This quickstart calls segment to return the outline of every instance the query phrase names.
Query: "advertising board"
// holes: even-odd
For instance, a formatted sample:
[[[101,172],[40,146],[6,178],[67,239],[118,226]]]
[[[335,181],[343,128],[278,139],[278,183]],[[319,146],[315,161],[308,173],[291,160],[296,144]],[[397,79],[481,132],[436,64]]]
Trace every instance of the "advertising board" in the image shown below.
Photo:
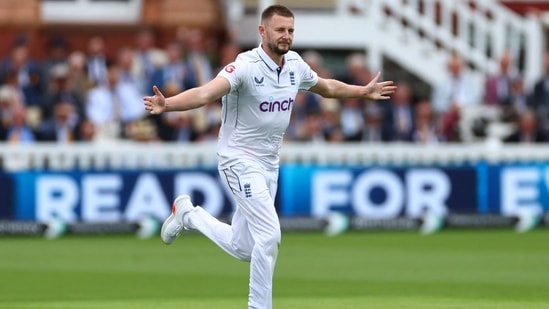
[[[369,167],[338,167],[332,166],[322,167],[307,165],[286,165],[281,168],[281,215],[286,216],[305,216],[309,215],[321,217],[332,211],[338,211],[349,215],[381,219],[395,218],[401,216],[416,218],[422,216],[426,210],[440,214],[455,213],[477,213],[477,175],[474,167]]]
[[[454,166],[328,166],[297,164],[288,164],[281,166],[278,192],[276,204],[281,217],[323,217],[334,210],[353,217],[374,219],[421,218],[426,211],[437,214],[492,215],[516,216],[523,212],[549,212],[549,164],[542,163],[522,164],[488,164],[481,162],[472,165]],[[122,171],[75,171],[63,172],[37,171],[9,173],[0,173],[0,218],[45,222],[55,218],[70,222],[130,222],[138,220],[145,215],[163,219],[169,215],[171,202],[179,193],[191,194],[194,204],[202,206],[213,215],[219,217],[228,217],[234,209],[232,198],[220,181],[216,167],[192,170]]]
[[[135,171],[100,172],[85,172],[75,171],[66,173],[46,172],[25,172],[14,174],[16,213],[17,220],[33,220],[46,222],[56,217],[67,222],[102,222],[135,221],[146,215],[162,219],[169,215],[171,203],[176,195],[184,193],[191,195],[195,204],[202,206],[216,217],[232,212],[232,204],[219,180],[217,169],[203,170],[139,172]]]

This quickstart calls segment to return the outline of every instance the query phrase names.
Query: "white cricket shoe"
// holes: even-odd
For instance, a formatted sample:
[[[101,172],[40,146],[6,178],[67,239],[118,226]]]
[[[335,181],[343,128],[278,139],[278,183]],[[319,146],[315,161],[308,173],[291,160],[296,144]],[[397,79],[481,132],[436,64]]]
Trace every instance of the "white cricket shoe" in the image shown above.
[[[164,222],[161,229],[161,239],[164,243],[168,245],[174,242],[183,232],[185,228],[183,222],[183,216],[194,209],[194,207],[192,204],[188,195],[179,195],[175,200],[172,205],[172,213]]]

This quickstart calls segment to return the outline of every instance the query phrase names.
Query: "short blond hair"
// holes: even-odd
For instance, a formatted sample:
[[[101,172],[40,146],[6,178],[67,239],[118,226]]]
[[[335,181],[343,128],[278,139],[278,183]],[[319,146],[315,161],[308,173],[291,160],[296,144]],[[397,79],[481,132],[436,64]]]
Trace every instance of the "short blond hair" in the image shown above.
[[[277,4],[267,7],[262,13],[261,18],[261,22],[262,24],[268,20],[269,20],[275,15],[281,15],[279,16],[294,18],[294,15],[292,11],[287,7],[282,5]]]

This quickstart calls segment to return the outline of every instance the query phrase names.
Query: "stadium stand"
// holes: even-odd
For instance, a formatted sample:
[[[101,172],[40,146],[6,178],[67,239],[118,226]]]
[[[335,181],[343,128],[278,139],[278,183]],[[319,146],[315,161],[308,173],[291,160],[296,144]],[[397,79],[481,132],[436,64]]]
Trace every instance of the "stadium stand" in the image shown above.
[[[408,103],[413,109],[418,101],[429,101],[435,112],[432,127],[425,126],[435,134],[430,140],[441,142],[470,142],[485,138],[492,133],[503,140],[519,125],[520,115],[514,112],[514,103],[523,111],[527,107],[540,111],[539,104],[533,103],[533,87],[543,74],[542,64],[545,44],[544,15],[519,1],[372,0],[368,1],[332,0],[277,1],[296,10],[298,31],[294,46],[302,51],[317,50],[315,70],[353,82],[365,82],[374,70],[383,70],[385,78],[412,85],[413,90]],[[39,129],[52,115],[53,107],[50,94],[55,91],[57,80],[50,77],[56,64],[67,64],[69,59],[83,58],[92,61],[92,42],[102,42],[101,61],[115,62],[122,49],[136,54],[130,73],[137,74],[135,67],[142,64],[138,56],[146,51],[155,57],[146,76],[137,76],[139,94],[150,92],[152,69],[162,69],[169,43],[181,44],[186,84],[173,89],[192,86],[191,79],[200,84],[224,64],[222,59],[234,57],[234,53],[254,45],[257,40],[256,27],[258,9],[276,1],[233,0],[229,1],[177,1],[173,0],[79,1],[24,1],[2,0],[0,10],[5,18],[0,18],[2,41],[11,43],[0,46],[2,62],[1,80],[4,105],[3,111],[2,140],[8,140],[10,102],[19,100],[25,109],[27,125],[37,141],[41,141]],[[296,122],[289,130],[288,141],[297,141],[308,134],[302,112],[323,112],[321,121],[326,121],[325,140],[366,141],[365,133],[357,131],[351,136],[338,137],[340,122],[345,120],[342,102],[325,102],[310,95],[299,99],[303,107],[297,105]],[[443,81],[453,74],[446,68],[451,54],[459,56],[463,73],[472,82],[469,88],[471,106],[459,116],[443,109],[437,94],[444,86]],[[147,117],[130,126],[136,134],[120,131],[118,138],[129,140],[170,142],[183,133],[174,119]],[[505,52],[509,54],[509,77],[513,77],[515,92],[505,100],[515,102],[510,105],[483,107],[487,89],[482,86],[485,79],[498,75],[500,56]],[[79,93],[73,99],[78,118],[71,129],[76,140],[84,140],[80,128],[91,128],[85,106],[92,85],[76,71],[90,69],[89,64],[80,69],[73,64],[65,74],[69,81],[67,90]],[[192,141],[207,141],[215,138],[219,105],[214,102],[208,109],[190,115],[190,127],[185,135]],[[367,122],[368,111],[378,110],[380,141],[391,141],[393,123],[389,118],[394,108],[389,104],[374,102],[375,107],[360,111],[360,118],[353,120],[358,128]],[[547,141],[546,119],[537,119],[540,141]],[[149,43],[139,43],[138,34],[146,29],[152,35]],[[357,78],[348,64],[353,61],[358,65],[361,77]],[[329,53],[334,50],[348,51],[338,54],[336,61]],[[221,51],[232,51],[233,56],[225,56]],[[529,2],[534,7],[542,10],[544,6]],[[86,18],[75,20],[83,12],[87,13]],[[123,10],[126,15],[112,15]],[[363,34],[355,29],[369,29]]]

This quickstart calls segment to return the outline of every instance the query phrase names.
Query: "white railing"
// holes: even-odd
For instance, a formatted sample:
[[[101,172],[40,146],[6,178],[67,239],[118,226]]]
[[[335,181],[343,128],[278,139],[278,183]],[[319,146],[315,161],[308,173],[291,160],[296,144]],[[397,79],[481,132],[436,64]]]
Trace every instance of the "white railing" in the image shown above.
[[[177,143],[163,143],[153,144],[126,142],[113,144],[78,144],[64,145],[51,143],[37,144],[30,146],[0,144],[0,169],[8,171],[40,170],[45,169],[62,171],[67,170],[88,170],[169,169],[215,167],[217,163],[215,143]],[[488,142],[486,143],[426,145],[390,143],[385,144],[369,143],[326,144],[322,143],[285,143],[281,153],[281,164],[299,163],[325,165],[450,165],[482,162],[549,162],[549,144],[531,145],[511,145]]]
[[[518,59],[520,55],[527,86],[531,86],[541,75],[543,71],[542,62],[545,45],[545,38],[541,21],[533,15],[521,17],[494,0],[334,0],[333,10],[304,10],[299,1],[294,1],[296,9],[296,36],[294,46],[298,48],[357,48],[366,50],[369,65],[373,70],[382,69],[383,57],[388,57],[432,85],[445,75],[447,57],[451,51],[456,51],[473,67],[474,74],[480,77],[497,70],[497,59],[504,50],[508,50]],[[244,45],[251,46],[257,44],[257,15],[246,15],[247,10],[254,2],[243,0],[226,0],[229,26],[233,29],[239,42]],[[259,13],[263,7],[278,1],[272,0],[255,1]],[[360,10],[349,10],[351,5]]]
[[[456,51],[481,74],[485,75],[496,71],[498,57],[505,51],[510,51],[518,62],[518,56],[522,55],[524,63],[523,71],[528,85],[532,85],[543,73],[542,61],[545,46],[543,28],[540,20],[532,15],[521,17],[494,0],[457,1],[452,0],[370,0],[371,5],[376,7],[377,11],[387,11],[383,23],[390,19],[401,28],[393,31],[409,36],[407,42],[420,42],[428,48],[441,50],[445,53]]]

